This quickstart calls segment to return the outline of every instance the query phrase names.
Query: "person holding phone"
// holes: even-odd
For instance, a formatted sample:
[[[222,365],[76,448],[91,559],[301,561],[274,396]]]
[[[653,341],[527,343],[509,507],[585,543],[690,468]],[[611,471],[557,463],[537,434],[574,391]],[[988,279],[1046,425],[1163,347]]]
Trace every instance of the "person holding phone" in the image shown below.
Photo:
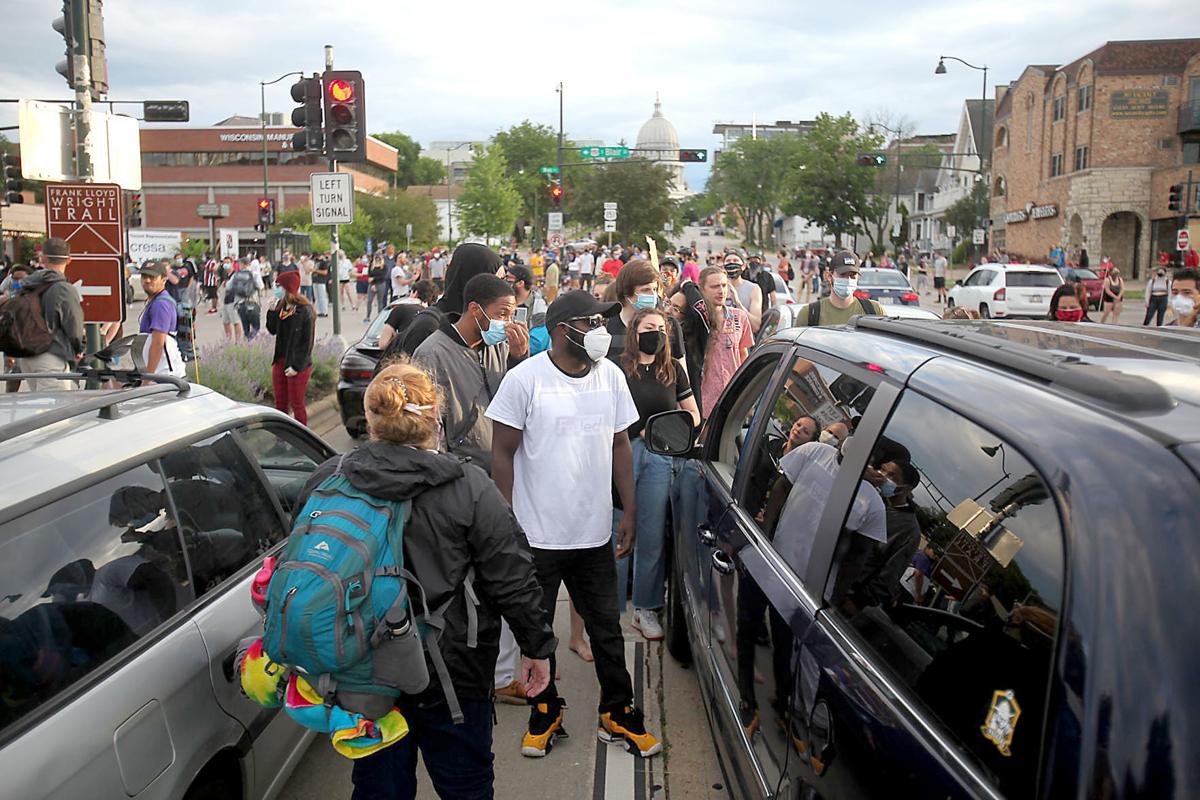
[[[517,309],[514,313],[514,319],[530,328],[543,325],[547,304],[537,291],[533,274],[527,266],[514,262],[505,266],[504,279],[512,285],[515,293]]]

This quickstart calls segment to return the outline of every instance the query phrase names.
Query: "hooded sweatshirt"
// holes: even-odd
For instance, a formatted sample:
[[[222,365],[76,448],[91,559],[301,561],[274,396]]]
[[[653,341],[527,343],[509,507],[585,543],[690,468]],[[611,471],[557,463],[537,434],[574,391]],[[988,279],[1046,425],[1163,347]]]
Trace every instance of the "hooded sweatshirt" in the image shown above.
[[[85,347],[83,315],[80,296],[74,286],[67,282],[63,273],[48,268],[37,270],[22,282],[22,291],[50,284],[41,296],[41,304],[48,328],[53,333],[53,341],[48,352],[73,364],[77,354],[83,352]]]
[[[446,287],[443,296],[426,312],[419,314],[409,326],[405,334],[402,348],[404,352],[415,353],[417,349],[434,331],[439,329],[446,318],[457,319],[464,309],[463,289],[469,280],[479,274],[496,274],[501,265],[500,257],[488,247],[477,243],[466,243],[456,247],[447,270]]]
[[[558,644],[544,609],[527,538],[498,489],[483,470],[453,456],[387,442],[372,441],[355,448],[346,457],[341,472],[357,488],[378,498],[396,501],[413,500],[412,513],[404,531],[404,563],[421,584],[430,607],[436,608],[453,595],[454,600],[448,608],[440,648],[459,699],[487,700],[492,696],[499,645],[501,616],[507,621],[524,656],[547,659]],[[467,648],[467,600],[463,588],[467,572],[475,568],[473,585],[479,600],[477,648]],[[298,514],[317,485],[334,472],[339,456],[322,463],[307,482],[295,506]],[[440,683],[434,678],[418,702],[434,704],[443,700]],[[419,592],[409,592],[416,611],[421,612]],[[430,661],[430,676],[436,674]]]

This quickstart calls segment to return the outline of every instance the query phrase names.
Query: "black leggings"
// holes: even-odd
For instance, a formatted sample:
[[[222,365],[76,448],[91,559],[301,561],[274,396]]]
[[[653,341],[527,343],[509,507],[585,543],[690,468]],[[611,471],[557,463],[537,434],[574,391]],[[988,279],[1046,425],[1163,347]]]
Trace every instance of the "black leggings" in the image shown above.
[[[1168,304],[1168,295],[1152,295],[1148,301],[1146,314],[1143,322],[1143,326],[1149,326],[1152,317],[1157,316],[1156,326],[1162,326],[1164,321],[1165,314]]]

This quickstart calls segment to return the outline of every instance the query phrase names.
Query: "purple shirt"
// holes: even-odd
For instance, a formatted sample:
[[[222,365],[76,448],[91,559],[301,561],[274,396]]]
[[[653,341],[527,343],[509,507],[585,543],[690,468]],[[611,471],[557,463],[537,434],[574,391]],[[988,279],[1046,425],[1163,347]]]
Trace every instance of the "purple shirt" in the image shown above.
[[[150,301],[140,317],[139,328],[139,333],[149,333],[157,331],[175,335],[177,328],[177,311],[175,302],[165,290]]]

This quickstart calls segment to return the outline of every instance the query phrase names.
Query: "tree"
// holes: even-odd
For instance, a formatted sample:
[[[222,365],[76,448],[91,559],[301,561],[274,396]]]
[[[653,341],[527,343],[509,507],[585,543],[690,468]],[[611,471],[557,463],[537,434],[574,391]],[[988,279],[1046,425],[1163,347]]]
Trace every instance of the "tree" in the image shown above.
[[[403,188],[414,185],[430,185],[440,183],[445,179],[445,168],[438,160],[420,156],[420,144],[401,131],[371,134],[376,138],[398,149],[398,165],[393,177],[392,184],[393,188]]]
[[[802,149],[800,136],[783,135],[766,139],[740,138],[728,149],[719,154],[708,184],[709,190],[725,205],[732,206],[744,225],[746,240],[751,243],[764,244],[769,238],[776,211],[787,198],[788,173],[799,166],[798,158]]]
[[[307,233],[311,236],[311,247],[314,252],[324,252],[331,249],[331,236],[330,225],[312,225],[311,220],[311,211],[308,206],[289,208],[277,220],[277,226]],[[339,226],[339,247],[351,258],[356,258],[364,252],[366,239],[373,235],[374,224],[370,215],[356,203],[354,220],[352,224]],[[363,196],[358,194],[356,199]]]
[[[971,193],[961,198],[946,209],[943,216],[944,225],[956,227],[956,234],[953,238],[955,243],[965,239],[970,231],[977,227],[986,207],[987,199],[987,188],[984,181],[976,181],[973,185]]]
[[[525,121],[496,133],[492,139],[493,145],[498,145],[503,149],[506,163],[506,174],[521,197],[521,217],[529,221],[539,233],[544,233],[546,221],[545,214],[549,209],[546,187],[550,176],[540,173],[541,167],[557,165],[557,132],[548,126]],[[573,181],[568,188],[575,186]]]
[[[372,234],[376,243],[383,241],[398,243],[406,242],[406,224],[413,225],[412,243],[419,247],[431,246],[439,241],[440,233],[437,206],[429,197],[412,194],[402,189],[394,189],[383,195],[356,193],[356,208],[368,214],[372,222]]]
[[[789,174],[784,211],[805,217],[835,236],[838,248],[842,245],[842,238],[863,232],[862,220],[871,219],[879,214],[879,197],[871,193],[876,176],[874,171],[857,165],[858,153],[878,150],[883,139],[877,134],[860,130],[858,123],[848,114],[836,117],[826,113],[820,113],[811,131],[801,139],[796,167]]]
[[[585,170],[574,192],[576,198],[570,205],[572,222],[599,229],[603,226],[603,204],[609,201],[618,203],[617,238],[620,242],[644,244],[646,235],[659,236],[665,224],[672,219],[675,207],[669,195],[671,175],[666,167],[643,160],[633,160],[600,165]]]
[[[507,164],[503,147],[493,142],[486,150],[477,153],[457,204],[461,225],[467,233],[480,235],[489,240],[494,237],[509,237],[522,207],[521,197],[506,173]]]

